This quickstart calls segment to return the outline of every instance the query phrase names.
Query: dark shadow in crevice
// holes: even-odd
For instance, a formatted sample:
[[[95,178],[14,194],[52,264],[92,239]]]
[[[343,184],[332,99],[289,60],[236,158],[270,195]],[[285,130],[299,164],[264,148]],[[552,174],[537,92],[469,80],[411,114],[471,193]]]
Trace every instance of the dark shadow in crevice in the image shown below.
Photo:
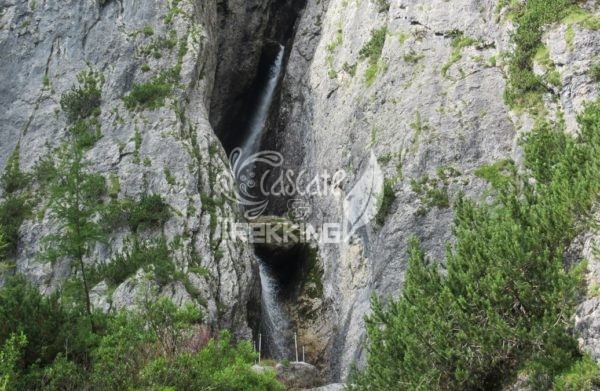
[[[275,248],[264,246],[257,244],[255,250],[258,257],[267,264],[273,276],[278,282],[280,299],[288,304],[292,304],[296,302],[299,296],[304,281],[308,271],[307,268],[308,264],[307,260],[309,248],[306,245],[300,244],[287,248]]]
[[[240,58],[228,58],[229,63],[219,62],[212,100],[213,104],[211,108],[210,120],[216,134],[228,154],[235,148],[242,145],[247,135],[249,122],[256,109],[258,97],[268,80],[269,70],[277,55],[280,45],[285,46],[284,69],[292,46],[298,19],[305,4],[305,0],[273,0],[268,8],[268,21],[263,31],[260,46],[247,53],[239,52]],[[228,16],[232,14],[227,5],[227,1],[219,3],[219,10],[222,30],[227,28]],[[255,68],[241,70],[238,64],[255,64]],[[250,61],[244,56],[257,55],[257,61]],[[254,40],[250,37],[242,37],[250,46]],[[275,104],[271,108],[271,113],[276,113],[279,105]],[[217,88],[222,84],[226,84],[228,88]],[[254,8],[255,12],[264,12],[259,8]],[[280,95],[278,89],[276,96]],[[275,102],[280,101],[276,97]]]

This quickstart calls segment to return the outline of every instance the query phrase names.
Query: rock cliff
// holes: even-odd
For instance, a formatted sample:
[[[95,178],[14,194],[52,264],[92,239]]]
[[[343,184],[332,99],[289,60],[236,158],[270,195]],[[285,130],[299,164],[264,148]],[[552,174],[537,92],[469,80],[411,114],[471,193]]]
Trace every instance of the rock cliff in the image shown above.
[[[147,284],[180,304],[191,302],[201,307],[215,328],[234,328],[240,337],[251,338],[251,325],[256,333],[258,270],[252,245],[219,239],[220,219],[242,220],[238,206],[214,185],[218,174],[229,169],[226,153],[239,144],[259,80],[276,44],[286,45],[285,71],[264,137],[263,148],[279,151],[284,157],[283,170],[305,171],[307,177],[343,170],[348,174],[334,195],[304,197],[310,209],[307,223],[340,222],[348,212],[343,199],[367,168],[372,151],[385,178],[386,205],[374,221],[358,230],[349,242],[314,245],[306,254],[310,268],[288,304],[302,344],[308,347],[307,361],[318,364],[325,378],[338,382],[347,378],[352,364],[364,362],[365,321],[371,295],[396,296],[401,291],[409,238],[416,236],[432,259],[442,259],[447,244],[452,241],[452,203],[460,193],[485,202],[487,185],[476,173],[482,165],[510,158],[520,162],[519,138],[536,120],[529,112],[509,109],[503,96],[507,81],[507,54],[512,48],[510,8],[491,0],[422,1],[388,0],[309,0],[305,3],[288,0],[153,1],[149,0],[9,0],[0,7],[0,105],[0,169],[4,169],[15,155],[31,183],[18,193],[28,197],[32,210],[20,225],[13,266],[46,292],[56,291],[73,271],[69,258],[50,263],[38,257],[55,225],[47,206],[46,189],[36,174],[45,159],[55,159],[55,150],[69,140],[70,125],[60,98],[78,84],[77,76],[90,71],[101,75],[100,136],[85,156],[90,162],[89,170],[104,175],[111,191],[102,200],[141,200],[145,194],[159,194],[171,210],[163,225],[137,228],[117,226],[86,258],[89,265],[107,262],[128,248],[133,233],[146,241],[166,237],[177,276],[165,283],[157,283],[141,268],[114,287],[102,280],[92,289],[94,305],[105,310],[134,306]],[[550,82],[544,102],[549,117],[564,119],[568,131],[576,132],[576,116],[585,103],[598,97],[598,84],[589,71],[600,52],[600,32],[572,19],[547,27],[533,70]],[[584,346],[592,346],[597,357],[597,312],[594,301],[585,303],[579,321]],[[151,104],[127,105],[127,97],[138,87],[169,79],[162,99]],[[269,214],[287,214],[288,198],[271,199]],[[598,16],[597,3],[590,1],[583,6]]]
[[[67,141],[70,130],[60,104],[62,96],[77,84],[77,75],[88,70],[101,74],[103,79],[99,119],[101,137],[86,154],[90,171],[102,174],[111,184],[112,198],[139,200],[145,194],[160,194],[169,206],[171,216],[162,227],[149,227],[138,234],[145,240],[164,235],[169,243],[178,242],[172,256],[177,270],[186,277],[159,287],[161,294],[172,297],[178,302],[194,302],[203,306],[209,321],[221,327],[233,327],[243,336],[250,336],[246,318],[246,307],[256,280],[252,250],[249,246],[212,240],[219,217],[236,217],[237,206],[221,201],[222,195],[213,190],[212,182],[219,171],[227,169],[225,156],[209,122],[209,106],[217,63],[218,29],[217,4],[175,0],[170,2],[140,1],[21,1],[4,3],[2,9],[0,47],[7,56],[0,63],[2,112],[0,164],[4,167],[15,148],[19,148],[21,170],[31,174],[43,159],[54,158],[56,148]],[[32,213],[21,226],[15,261],[17,272],[25,274],[46,292],[57,289],[72,270],[68,259],[51,264],[37,257],[44,237],[52,231],[54,224],[46,210],[44,188],[34,184],[32,191],[37,194]],[[163,101],[151,108],[127,109],[122,98],[136,86],[150,85],[165,72],[177,72],[177,81],[170,85]],[[134,304],[139,297],[137,280],[144,275],[138,273],[111,290],[101,283],[93,289],[98,306],[118,308]],[[88,257],[90,264],[107,261],[124,249],[132,229],[114,226],[105,242],[98,245]]]
[[[331,0],[327,2],[309,2],[302,16],[284,79],[279,117],[268,138],[269,147],[283,152],[289,169],[308,172],[309,176],[342,169],[351,173],[341,189],[342,194],[348,193],[369,162],[370,150],[374,153],[393,192],[393,200],[384,218],[370,224],[348,243],[319,246],[319,258],[323,268],[324,297],[319,321],[304,323],[305,335],[319,335],[332,381],[345,378],[352,363],[364,359],[364,315],[369,311],[369,298],[374,292],[385,297],[399,295],[406,266],[408,241],[414,234],[432,259],[442,259],[447,243],[451,242],[452,202],[461,193],[484,202],[487,196],[485,182],[476,175],[477,168],[508,157],[520,162],[521,153],[518,143],[521,134],[531,128],[534,118],[525,112],[509,109],[503,98],[507,78],[506,55],[513,49],[509,36],[514,29],[508,15],[510,10],[493,1],[361,1]],[[599,50],[599,31],[566,21],[546,28],[543,38],[546,50],[536,57],[534,71],[542,75],[555,71],[559,81],[544,98],[550,116],[563,112],[568,132],[576,130],[576,114],[582,111],[583,103],[598,98],[598,86],[589,73]],[[313,209],[309,220],[314,224],[341,220],[345,212],[342,197],[312,197],[307,200]],[[378,39],[382,48],[375,56],[364,50]],[[584,5],[597,14],[598,10],[592,1]]]

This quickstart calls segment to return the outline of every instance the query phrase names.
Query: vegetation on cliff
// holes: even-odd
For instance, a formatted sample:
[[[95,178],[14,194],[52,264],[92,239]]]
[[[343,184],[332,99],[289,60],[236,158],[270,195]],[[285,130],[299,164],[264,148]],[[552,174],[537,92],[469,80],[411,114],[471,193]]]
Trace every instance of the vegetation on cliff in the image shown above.
[[[195,390],[214,389],[280,390],[281,386],[276,382],[274,372],[255,373],[251,368],[257,358],[250,342],[233,343],[228,331],[213,337],[207,326],[202,325],[202,316],[196,308],[191,306],[180,308],[165,298],[157,301],[140,300],[137,311],[107,315],[94,311],[95,331],[90,330],[85,306],[79,295],[70,296],[67,291],[43,296],[20,276],[8,280],[6,286],[0,290],[0,340],[4,346],[0,349],[0,390],[26,389],[65,390],[95,389],[102,390],[151,389]]]
[[[499,389],[523,370],[537,389],[549,389],[555,381],[568,389],[570,380],[591,384],[600,385],[600,371],[590,369],[589,360],[581,356],[575,339],[568,331],[582,281],[583,265],[565,265],[564,254],[571,241],[587,228],[590,210],[600,191],[600,101],[589,105],[579,117],[580,133],[576,138],[566,135],[562,126],[541,122],[522,141],[525,158],[525,171],[502,170],[505,165],[490,166],[487,170],[499,169],[492,177],[503,177],[492,182],[496,195],[494,204],[479,204],[463,198],[457,202],[454,232],[457,243],[448,250],[444,267],[426,258],[417,243],[413,243],[403,291],[400,299],[382,303],[377,297],[373,301],[373,314],[367,318],[369,341],[368,368],[354,378],[358,389],[443,389],[456,390],[479,389]]]

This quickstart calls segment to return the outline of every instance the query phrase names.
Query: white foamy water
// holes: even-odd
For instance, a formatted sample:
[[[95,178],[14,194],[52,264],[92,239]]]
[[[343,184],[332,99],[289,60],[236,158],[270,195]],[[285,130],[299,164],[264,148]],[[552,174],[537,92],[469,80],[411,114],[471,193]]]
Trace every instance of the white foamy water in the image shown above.
[[[263,260],[258,259],[261,284],[261,319],[262,349],[272,358],[280,360],[290,357],[290,348],[289,333],[290,323],[278,297],[278,283]],[[280,45],[276,58],[269,70],[268,79],[258,97],[258,102],[249,122],[247,136],[242,145],[242,159],[245,159],[259,151],[266,123],[282,71],[284,54],[284,46]]]
[[[284,46],[280,45],[279,51],[275,60],[269,71],[269,79],[260,95],[257,107],[252,117],[249,125],[248,136],[242,146],[242,150],[243,156],[247,157],[257,152],[260,147],[262,136],[264,129],[279,80],[280,75],[282,70],[284,53]]]
[[[278,289],[277,282],[271,273],[267,265],[259,258],[259,267],[261,282],[261,310],[262,314],[261,331],[263,338],[263,346],[268,348],[271,358],[280,360],[290,358],[289,341],[289,323],[287,316],[278,299]]]

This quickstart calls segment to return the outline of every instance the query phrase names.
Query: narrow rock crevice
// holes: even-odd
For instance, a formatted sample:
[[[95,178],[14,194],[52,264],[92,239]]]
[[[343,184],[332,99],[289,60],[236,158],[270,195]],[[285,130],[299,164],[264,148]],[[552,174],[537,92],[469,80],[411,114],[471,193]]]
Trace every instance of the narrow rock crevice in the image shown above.
[[[321,281],[314,281],[318,273],[314,268],[319,266],[313,260],[314,251],[306,244],[298,244],[290,246],[256,245],[256,253],[261,263],[262,294],[263,308],[261,321],[259,325],[263,343],[263,356],[268,358],[295,360],[294,341],[294,333],[298,339],[299,355],[305,343],[303,330],[315,319],[310,316],[311,308],[309,308],[310,296],[320,296],[322,287],[317,287]],[[314,358],[315,349],[310,349],[307,360],[314,364],[318,364]],[[303,356],[298,356],[301,361]]]
[[[305,1],[287,0],[253,0],[241,5],[238,0],[223,0],[218,3],[219,27],[219,45],[215,83],[211,102],[210,121],[226,152],[230,152],[237,147],[247,146],[251,129],[255,128],[253,119],[264,103],[262,98],[273,79],[273,66],[281,62],[280,53],[283,45],[283,63],[277,86],[271,102],[267,119],[255,148],[249,148],[248,153],[272,148],[274,144],[267,138],[282,133],[277,128],[280,124],[281,82],[285,77],[285,72]],[[315,249],[305,243],[293,245],[259,245],[255,247],[258,264],[254,272],[259,282],[253,289],[253,298],[247,303],[248,323],[253,330],[253,340],[262,339],[262,356],[282,360],[295,360],[294,343],[294,334],[297,334],[298,344],[306,347],[306,361],[324,367],[323,356],[324,343],[309,330],[319,319],[323,301],[322,268]],[[260,178],[263,168],[259,165],[252,168]],[[273,212],[270,204],[265,213]]]
[[[257,104],[257,95],[267,81],[270,67],[278,53],[279,45],[286,47],[284,63],[285,66],[294,37],[297,21],[306,1],[284,0],[255,0],[246,2],[242,5],[236,4],[241,0],[223,0],[218,3],[219,31],[220,32],[217,69],[211,103],[210,118],[211,123],[224,148],[228,152],[241,145],[247,134],[248,124]],[[273,104],[271,112],[276,112],[279,105]]]

